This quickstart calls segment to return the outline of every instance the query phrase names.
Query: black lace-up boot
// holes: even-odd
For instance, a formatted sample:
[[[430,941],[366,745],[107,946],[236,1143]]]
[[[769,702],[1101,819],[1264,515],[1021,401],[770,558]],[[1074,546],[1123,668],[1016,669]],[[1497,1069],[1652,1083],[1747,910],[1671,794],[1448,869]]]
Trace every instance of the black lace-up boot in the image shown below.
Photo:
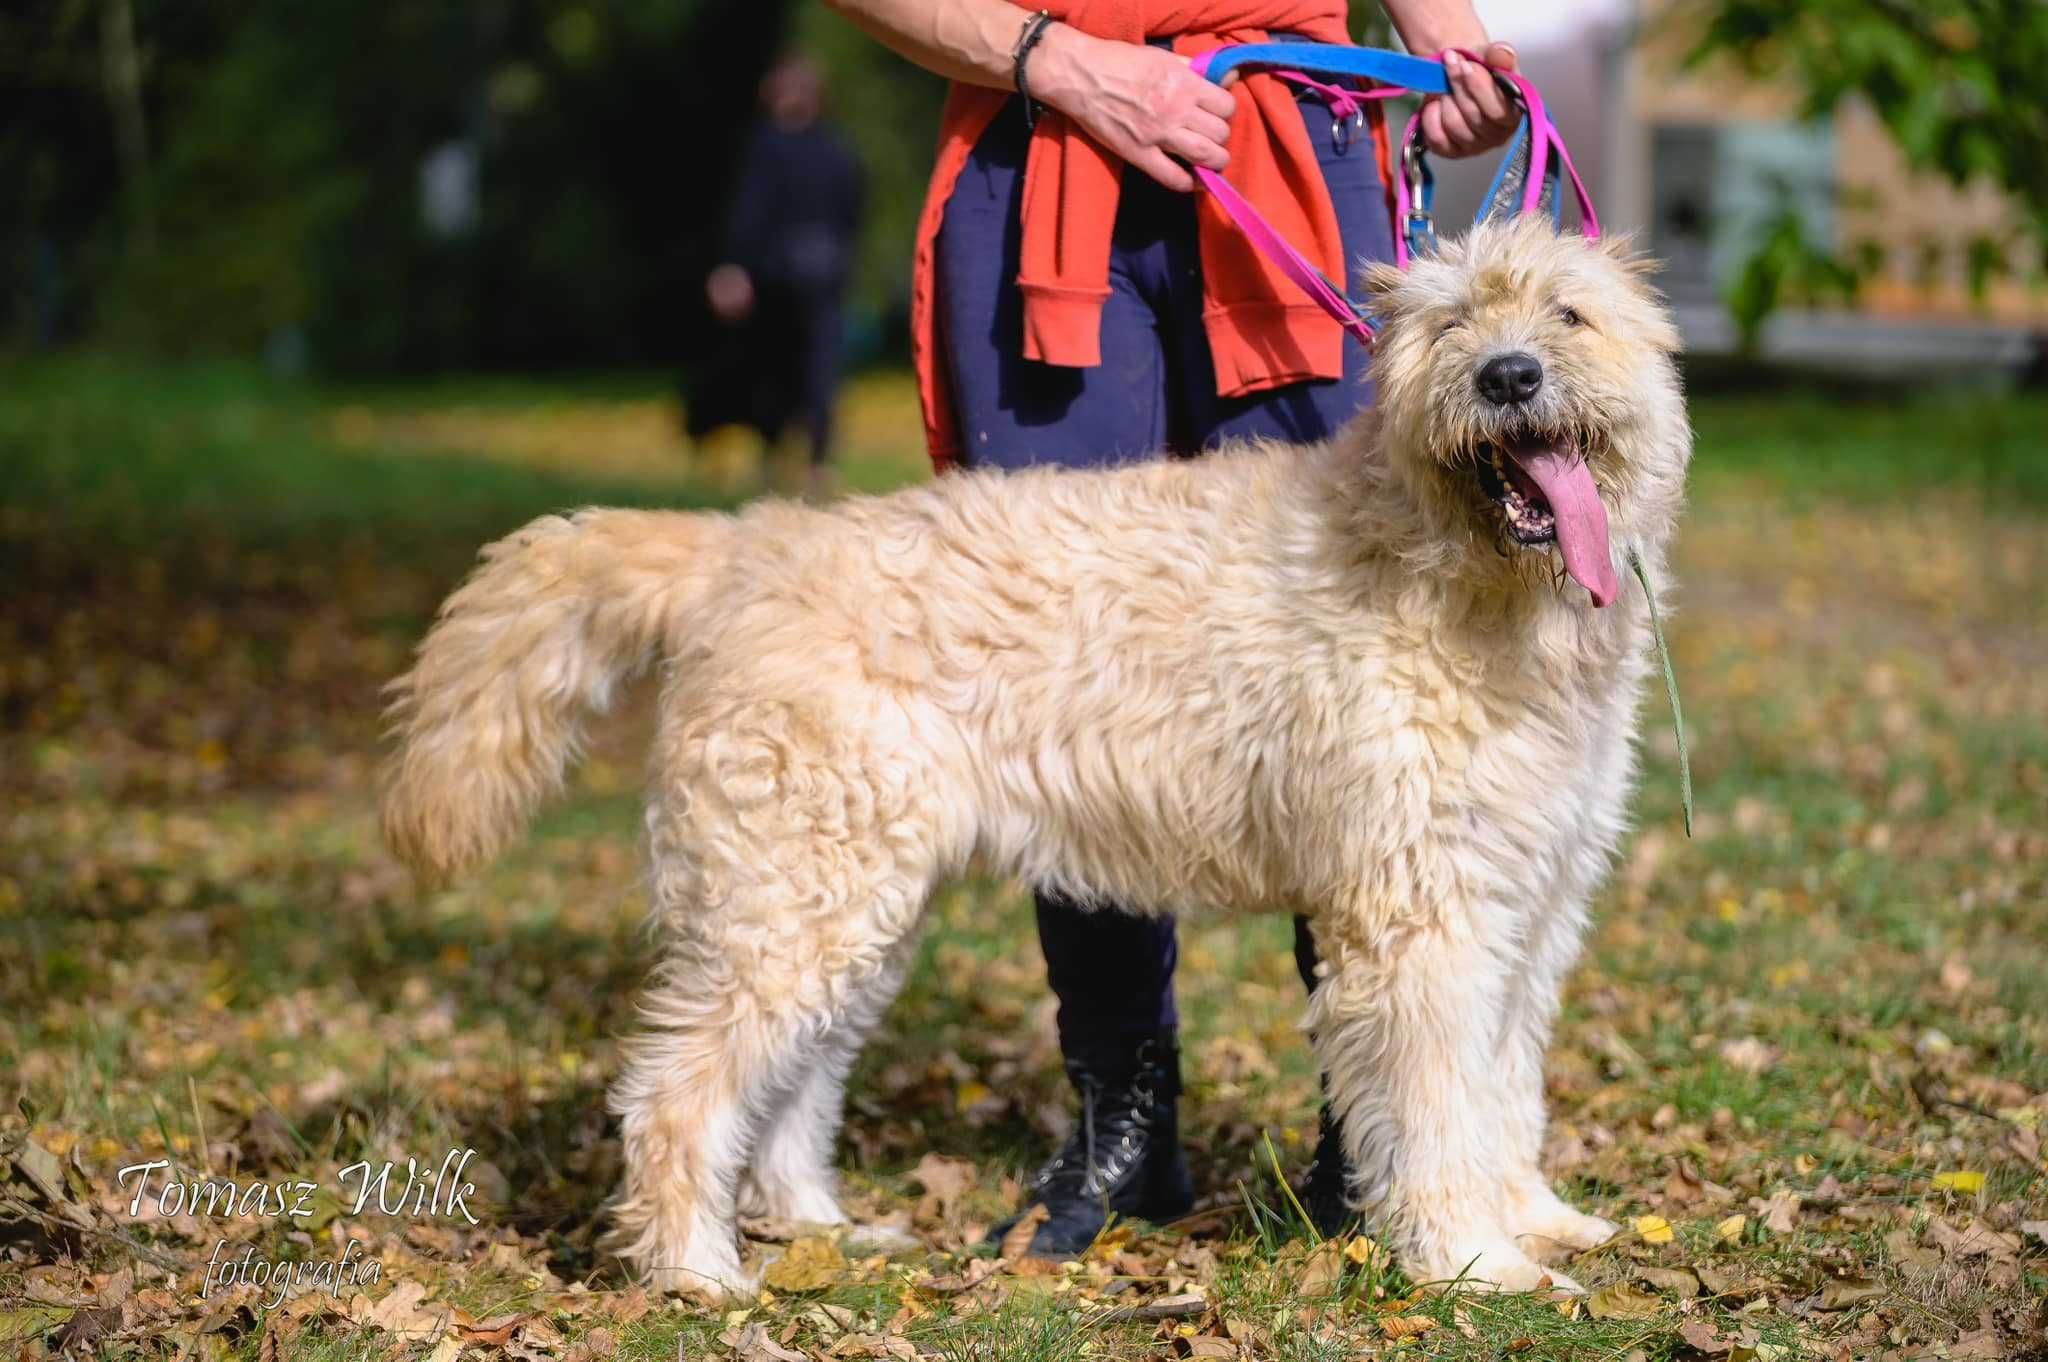
[[[1326,1100],[1320,1113],[1320,1135],[1313,1159],[1303,1183],[1301,1196],[1302,1204],[1318,1234],[1326,1238],[1334,1237],[1354,1224],[1357,1218],[1347,1203],[1348,1162],[1341,1127],[1330,1104]]]
[[[1027,1187],[1027,1205],[1044,1205],[1049,1216],[1036,1232],[1029,1252],[1038,1257],[1073,1257],[1083,1252],[1103,1229],[1110,1215],[1161,1222],[1184,1215],[1192,1206],[1192,1182],[1178,1138],[1177,1107],[1180,1085],[1178,1049],[1170,1036],[1146,1040],[1122,1062],[1104,1063],[1101,1056],[1067,1061],[1067,1072],[1082,1101],[1075,1131]],[[995,1227],[990,1240],[999,1240],[1021,1216]]]

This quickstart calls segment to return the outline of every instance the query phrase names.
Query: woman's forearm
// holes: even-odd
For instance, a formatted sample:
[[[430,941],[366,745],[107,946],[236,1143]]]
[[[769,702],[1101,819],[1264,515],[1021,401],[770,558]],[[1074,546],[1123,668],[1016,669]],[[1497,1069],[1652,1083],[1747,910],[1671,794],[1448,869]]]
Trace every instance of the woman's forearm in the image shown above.
[[[1382,0],[1382,6],[1408,50],[1420,54],[1431,54],[1455,47],[1482,50],[1487,44],[1486,30],[1469,0]]]
[[[1075,120],[1110,152],[1171,188],[1188,191],[1195,184],[1184,162],[1220,170],[1228,163],[1227,143],[1235,99],[1229,92],[1193,73],[1188,63],[1166,49],[1091,37],[1061,22],[1045,28],[1028,61],[1027,80],[1033,98]],[[1033,11],[999,0],[827,0],[828,4],[879,41],[915,63],[952,80],[1004,90],[1016,88],[1014,50]]]
[[[910,61],[951,80],[1003,89],[1014,89],[1013,52],[1031,11],[1001,0],[826,0],[828,6]],[[1047,45],[1062,42],[1049,30],[1033,58],[1033,75]]]

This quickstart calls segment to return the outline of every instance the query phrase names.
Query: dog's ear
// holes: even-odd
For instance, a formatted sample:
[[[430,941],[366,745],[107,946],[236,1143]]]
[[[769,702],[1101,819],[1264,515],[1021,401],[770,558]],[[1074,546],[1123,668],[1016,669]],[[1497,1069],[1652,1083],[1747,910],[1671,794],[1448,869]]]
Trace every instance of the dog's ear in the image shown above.
[[[1631,230],[1599,238],[1599,248],[1626,271],[1639,277],[1648,277],[1663,270],[1663,260],[1637,247],[1637,234]]]
[[[1406,279],[1405,273],[1393,265],[1383,262],[1370,262],[1365,265],[1360,279],[1360,283],[1366,297],[1372,303],[1374,312],[1379,311]]]

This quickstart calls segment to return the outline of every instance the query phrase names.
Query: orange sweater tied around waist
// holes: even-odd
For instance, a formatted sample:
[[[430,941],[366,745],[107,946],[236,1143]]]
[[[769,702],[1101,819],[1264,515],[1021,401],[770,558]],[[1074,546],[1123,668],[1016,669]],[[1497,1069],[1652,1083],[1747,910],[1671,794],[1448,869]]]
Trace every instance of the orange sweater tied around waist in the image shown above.
[[[1047,109],[1031,135],[1024,178],[1018,287],[1023,296],[1022,354],[1029,360],[1069,367],[1098,366],[1101,309],[1109,294],[1109,260],[1124,164],[1066,116]],[[1207,195],[1194,195],[1205,290],[1204,318],[1221,396],[1233,397],[1307,380],[1340,377],[1343,332],[1243,238]],[[1336,213],[1289,86],[1269,75],[1249,75],[1234,88],[1239,104],[1231,125],[1227,179],[1334,282],[1348,274]],[[1133,43],[1170,37],[1175,54],[1188,58],[1227,43],[1262,42],[1275,31],[1321,42],[1349,45],[1344,0],[1035,0],[1019,6],[1019,22],[1038,8],[1090,36]],[[930,453],[941,471],[956,461],[962,446],[939,337],[934,248],[947,203],[974,147],[1012,92],[955,83],[943,113],[936,164],[916,235],[912,295],[913,355]],[[1376,122],[1374,142],[1385,167],[1384,133]]]

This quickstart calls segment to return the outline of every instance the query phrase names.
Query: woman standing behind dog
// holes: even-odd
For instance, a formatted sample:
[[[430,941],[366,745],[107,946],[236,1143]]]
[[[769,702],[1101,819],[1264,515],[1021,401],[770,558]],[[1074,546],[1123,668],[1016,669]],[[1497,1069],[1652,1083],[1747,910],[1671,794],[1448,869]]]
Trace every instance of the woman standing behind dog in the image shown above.
[[[1364,350],[1283,278],[1194,189],[1189,164],[1227,172],[1233,183],[1334,281],[1392,253],[1392,230],[1381,166],[1385,138],[1270,76],[1252,76],[1228,90],[1192,73],[1187,59],[1223,43],[1286,39],[1348,44],[1345,0],[1037,0],[1042,10],[998,0],[828,0],[888,47],[954,82],[918,240],[913,290],[913,342],[928,443],[936,464],[1012,470],[1040,463],[1082,467],[1202,452],[1234,438],[1323,441],[1372,400]],[[1174,923],[1038,894],[1036,908],[1066,1066],[1085,1108],[1070,1140],[1038,1173],[1029,1194],[1048,1211],[1031,1251],[1060,1257],[1084,1250],[1110,1213],[1165,1221],[1189,1210],[1193,1191],[1177,1133],[1178,1063]],[[1495,148],[1511,136],[1518,114],[1485,70],[1450,56],[1451,95],[1428,99],[1421,117],[1431,151],[1456,158]],[[1477,50],[1494,66],[1513,68],[1513,48],[1489,42],[1469,0],[1383,0],[1410,51]],[[1326,1231],[1345,1217],[1342,1145],[1326,1108],[1307,1204]],[[1296,920],[1296,957],[1305,985],[1315,988],[1315,945]]]

